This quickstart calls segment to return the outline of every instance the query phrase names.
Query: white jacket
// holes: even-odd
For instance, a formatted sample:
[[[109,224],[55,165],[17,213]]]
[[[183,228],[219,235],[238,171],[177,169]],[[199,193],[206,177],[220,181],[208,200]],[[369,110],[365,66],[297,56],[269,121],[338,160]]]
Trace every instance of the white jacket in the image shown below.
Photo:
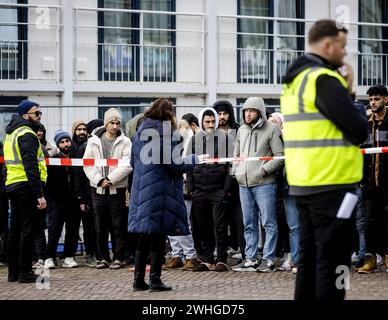
[[[117,194],[116,188],[126,188],[128,184],[128,175],[133,170],[131,166],[123,166],[119,167],[115,166],[109,166],[108,176],[104,176],[104,167],[85,166],[84,171],[89,180],[91,186],[97,189],[95,193],[104,194],[104,189],[97,184],[103,179],[107,177],[112,184],[110,187],[110,194]],[[86,149],[83,158],[86,159],[103,159],[103,153],[101,139],[102,136],[106,131],[105,127],[100,127],[95,130],[93,135],[88,140]],[[130,159],[132,143],[129,138],[125,137],[122,130],[118,131],[118,136],[112,147],[111,153],[109,158],[114,159]]]

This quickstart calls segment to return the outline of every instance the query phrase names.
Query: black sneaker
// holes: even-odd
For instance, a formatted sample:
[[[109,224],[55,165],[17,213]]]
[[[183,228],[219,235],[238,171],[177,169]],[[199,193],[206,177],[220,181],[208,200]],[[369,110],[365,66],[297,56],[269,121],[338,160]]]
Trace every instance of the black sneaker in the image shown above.
[[[39,276],[32,272],[28,272],[30,273],[20,273],[19,276],[18,282],[21,283],[35,283],[37,279]]]
[[[8,273],[8,282],[14,282],[18,281],[19,277],[19,274],[12,273]]]
[[[263,259],[260,265],[256,270],[258,272],[275,272],[276,270],[275,264],[270,260],[264,259]]]

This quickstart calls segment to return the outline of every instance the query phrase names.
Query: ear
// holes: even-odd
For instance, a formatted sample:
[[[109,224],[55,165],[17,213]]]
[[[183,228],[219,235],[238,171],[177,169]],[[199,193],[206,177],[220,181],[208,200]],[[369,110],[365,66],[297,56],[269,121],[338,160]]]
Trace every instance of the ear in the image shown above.
[[[23,119],[28,120],[28,115],[26,114],[24,114],[22,115]]]
[[[385,104],[387,104],[388,102],[388,96],[387,96],[383,98],[385,99],[384,100]]]

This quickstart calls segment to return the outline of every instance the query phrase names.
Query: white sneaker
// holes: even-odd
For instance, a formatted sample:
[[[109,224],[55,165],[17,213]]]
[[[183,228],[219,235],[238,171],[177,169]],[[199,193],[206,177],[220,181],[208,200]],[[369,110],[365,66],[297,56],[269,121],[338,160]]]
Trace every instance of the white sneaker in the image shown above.
[[[383,260],[381,256],[378,254],[376,254],[377,265],[379,266],[383,264]]]
[[[257,267],[259,266],[257,262],[258,261],[255,261],[247,259],[238,265],[237,265],[233,267],[232,266],[232,270],[238,272],[244,271],[248,271],[255,272]]]
[[[351,257],[351,262],[352,264],[356,264],[359,260],[359,257],[357,253],[355,252],[354,251]]]
[[[285,260],[287,261],[284,261],[282,265],[278,268],[277,269],[281,271],[291,271],[292,269],[291,264],[289,260]]]
[[[44,267],[45,261],[43,259],[39,259],[32,267],[32,269],[39,269]]]
[[[237,260],[241,260],[242,258],[242,254],[240,253],[237,253],[233,254],[231,258]]]
[[[44,268],[47,269],[55,269],[55,265],[53,259],[54,258],[49,258],[45,260],[44,264]]]
[[[67,257],[66,259],[65,257],[64,263],[63,261],[62,267],[69,268],[73,268],[78,267],[78,264],[73,257]]]

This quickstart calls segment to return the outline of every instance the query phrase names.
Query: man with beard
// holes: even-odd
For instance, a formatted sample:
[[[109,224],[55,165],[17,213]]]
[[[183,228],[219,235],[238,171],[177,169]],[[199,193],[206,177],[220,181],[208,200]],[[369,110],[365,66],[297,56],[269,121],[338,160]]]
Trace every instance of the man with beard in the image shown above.
[[[91,199],[91,191],[89,183],[82,167],[73,167],[75,183],[74,183],[75,191],[79,204],[83,229],[83,237],[86,255],[85,258],[85,264],[91,267],[95,267],[97,264],[95,256],[96,252],[96,238],[94,224],[95,226],[94,219],[95,219],[93,207]],[[85,151],[88,137],[87,132],[87,123],[83,121],[79,120],[73,122],[72,130],[71,158],[83,158]]]
[[[363,198],[363,205],[366,215],[365,237],[366,247],[366,260],[364,265],[358,269],[358,273],[371,273],[377,269],[377,264],[376,257],[377,253],[385,254],[385,268],[388,273],[388,171],[388,157],[384,154],[371,154],[364,156],[364,173],[361,187]],[[370,108],[372,112],[368,121],[369,134],[368,138],[363,147],[367,148],[376,147],[384,147],[388,146],[388,118],[386,105],[388,101],[388,93],[387,88],[383,85],[376,85],[369,88],[367,92],[369,96]]]
[[[227,211],[228,223],[230,227],[230,241],[229,245],[234,249],[240,248],[242,259],[245,260],[245,248],[244,229],[243,218],[239,193],[239,185],[235,177],[233,175],[232,180],[231,195],[225,199],[227,202]],[[214,103],[213,108],[218,112],[219,122],[218,128],[223,130],[232,135],[235,140],[239,126],[240,125],[236,122],[232,104],[226,100],[219,100]]]
[[[81,212],[79,204],[74,191],[74,169],[70,166],[48,166],[47,190],[48,204],[48,241],[46,253],[46,260],[43,268],[50,269],[55,268],[55,261],[58,243],[59,239],[61,235],[64,223],[66,231],[64,249],[64,261],[62,266],[68,268],[73,268],[79,265],[74,259],[78,243]],[[55,133],[54,140],[60,152],[52,158],[70,158],[71,146],[71,137],[69,133],[63,130],[59,130]]]
[[[40,220],[40,215],[39,211],[46,208],[46,201],[43,194],[43,186],[47,177],[47,171],[43,151],[36,133],[42,114],[37,103],[29,100],[24,100],[17,107],[18,115],[13,115],[10,123],[6,128],[6,134],[4,142],[4,157],[6,169],[6,188],[11,204],[12,211],[11,211],[9,235],[8,240],[8,282],[32,283],[35,282],[37,277],[32,271],[32,261],[34,238],[36,234]]]

